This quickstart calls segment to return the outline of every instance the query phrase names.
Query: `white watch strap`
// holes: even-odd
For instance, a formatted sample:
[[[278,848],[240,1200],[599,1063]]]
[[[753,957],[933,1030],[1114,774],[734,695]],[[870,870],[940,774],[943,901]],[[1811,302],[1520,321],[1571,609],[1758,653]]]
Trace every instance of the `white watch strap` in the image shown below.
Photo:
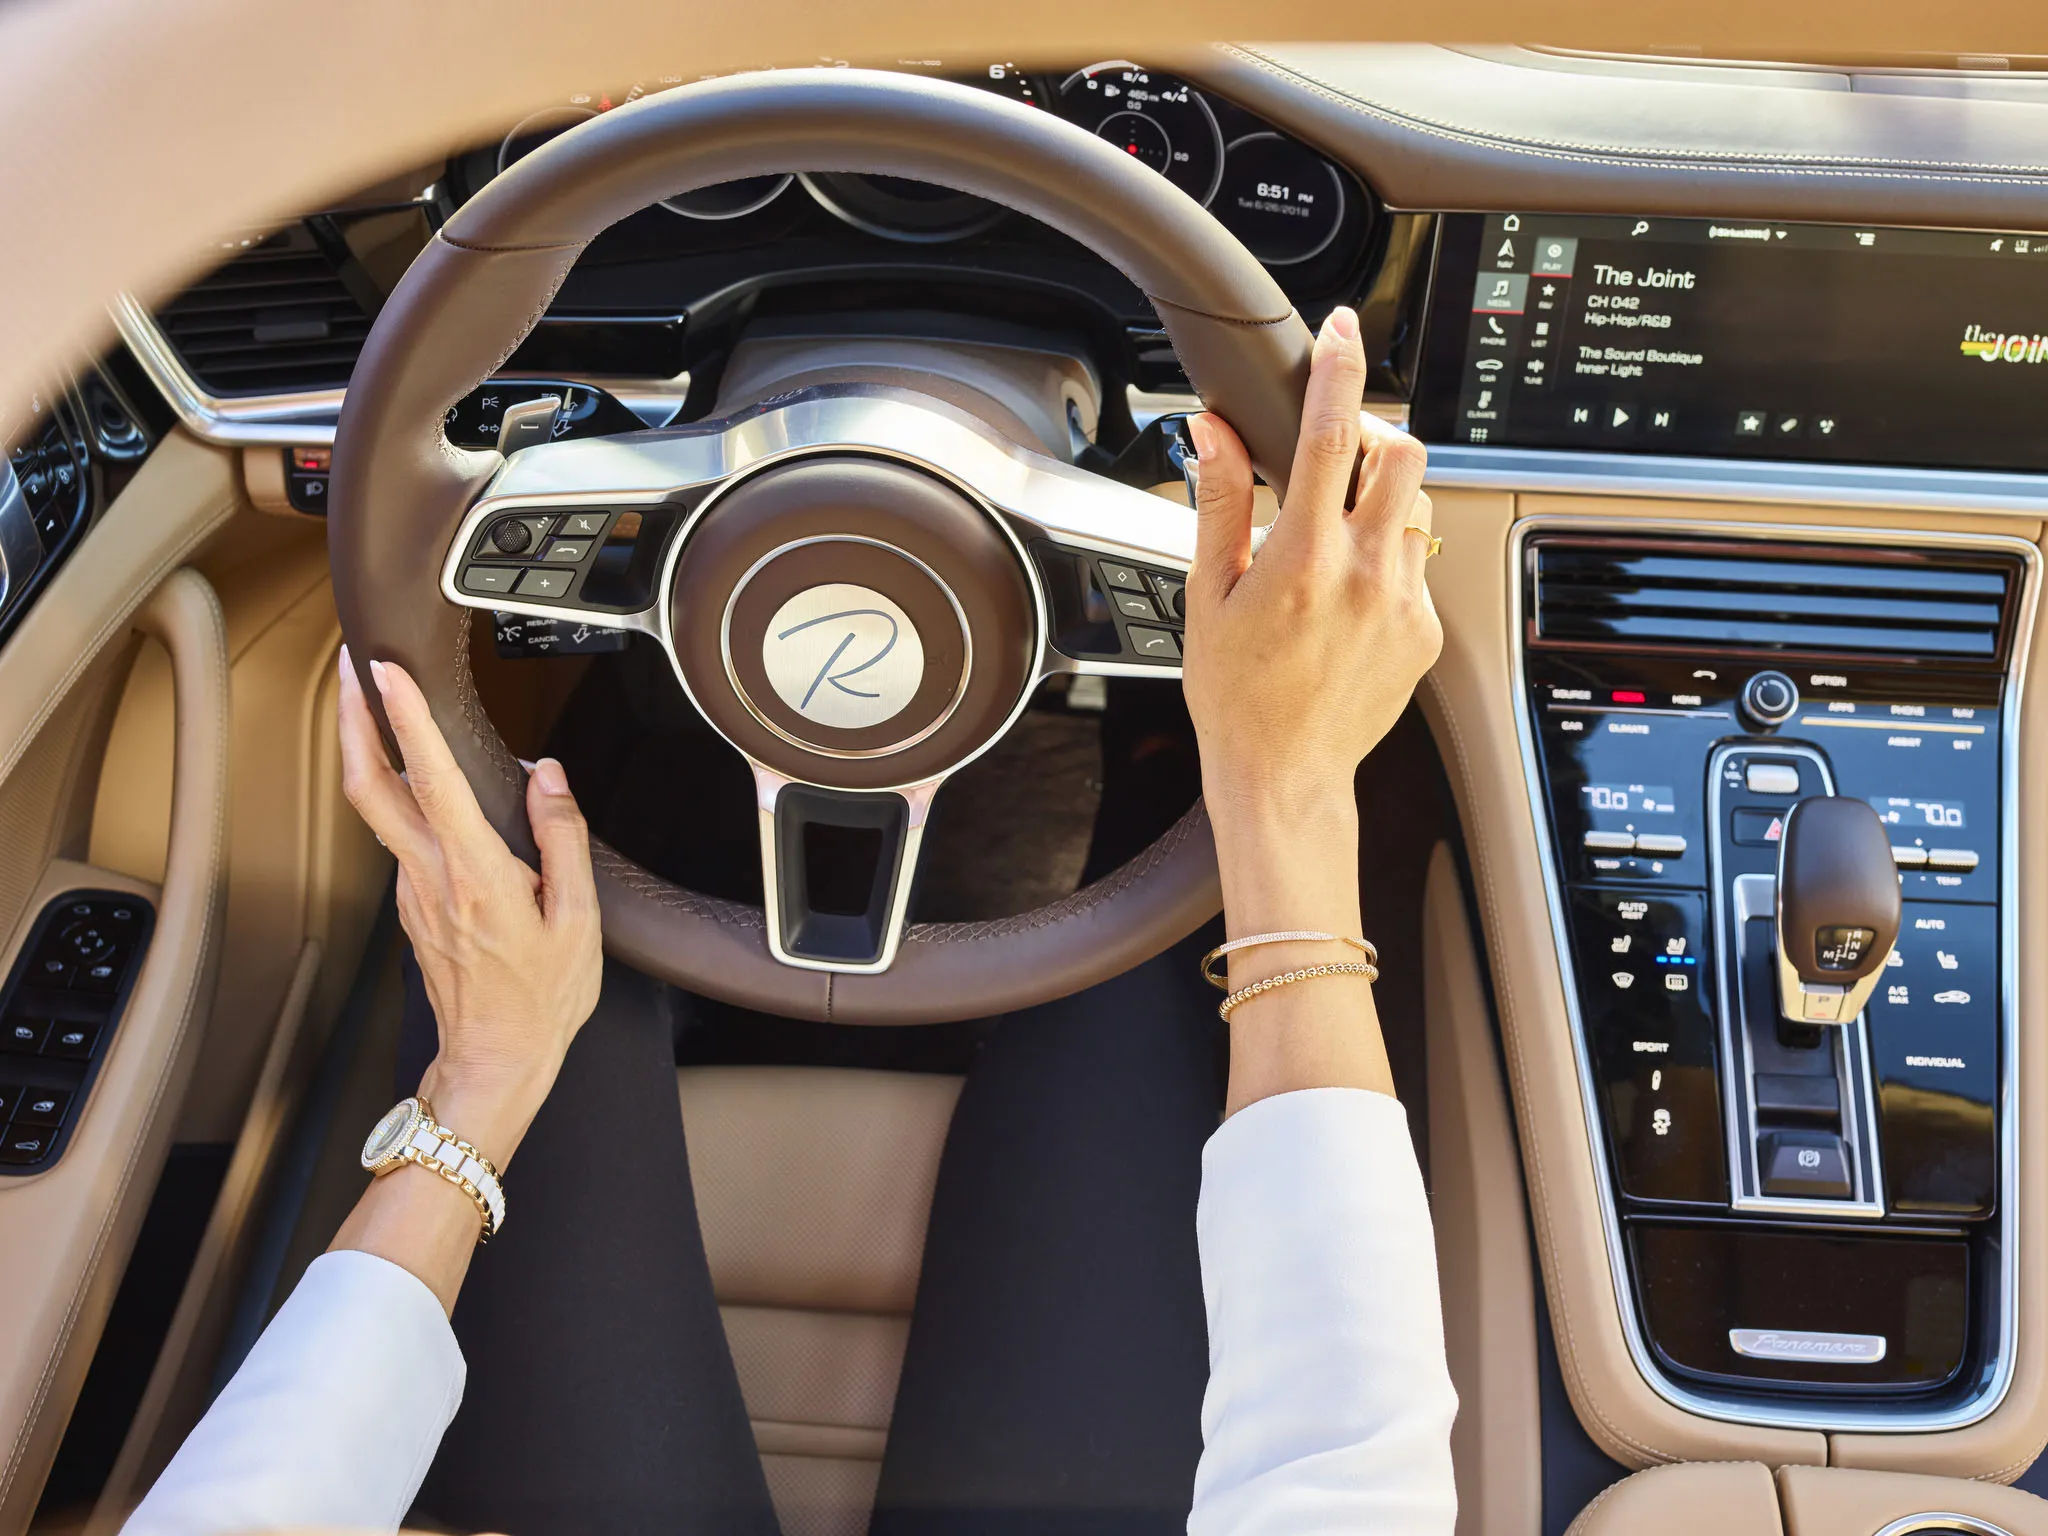
[[[424,1124],[414,1132],[410,1145],[426,1159],[457,1174],[477,1190],[491,1212],[491,1235],[502,1227],[505,1217],[505,1202],[501,1183],[483,1164],[452,1141],[444,1139]]]

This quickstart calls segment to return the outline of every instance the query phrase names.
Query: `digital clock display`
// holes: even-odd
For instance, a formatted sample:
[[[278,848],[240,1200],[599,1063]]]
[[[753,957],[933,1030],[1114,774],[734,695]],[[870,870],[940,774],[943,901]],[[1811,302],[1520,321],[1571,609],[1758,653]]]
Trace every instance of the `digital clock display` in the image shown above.
[[[1630,783],[1584,784],[1580,790],[1582,804],[1587,811],[1628,814],[1667,814],[1675,812],[1675,792],[1671,786]]]
[[[1907,796],[1872,796],[1869,802],[1888,826],[1910,831],[1942,830],[1960,830],[1967,826],[1964,805],[1962,801],[1919,798]]]

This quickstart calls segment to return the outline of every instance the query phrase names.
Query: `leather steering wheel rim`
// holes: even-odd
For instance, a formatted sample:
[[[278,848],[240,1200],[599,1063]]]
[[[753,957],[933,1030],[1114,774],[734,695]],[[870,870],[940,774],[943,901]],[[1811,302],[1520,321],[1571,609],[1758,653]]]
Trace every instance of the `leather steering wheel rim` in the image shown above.
[[[535,858],[523,805],[524,775],[480,705],[469,668],[470,613],[443,600],[435,574],[463,516],[504,460],[449,445],[442,428],[447,409],[495,372],[536,324],[585,245],[606,227],[658,199],[722,181],[801,168],[912,177],[987,198],[1069,234],[1117,266],[1149,297],[1203,401],[1234,424],[1267,480],[1282,492],[1298,432],[1312,337],[1273,278],[1213,217],[1164,178],[1054,115],[966,87],[864,70],[792,70],[709,81],[646,98],[577,126],[488,184],[429,242],[382,309],[356,365],[337,433],[329,519],[330,559],[339,614],[359,670],[374,658],[398,661],[418,680],[488,818],[521,857]],[[891,969],[864,975],[794,968],[769,955],[761,910],[703,896],[659,878],[598,842],[593,847],[608,952],[643,971],[736,1004],[787,1016],[852,1023],[919,1023],[988,1016],[1060,997],[1131,968],[1192,931],[1221,907],[1212,836],[1201,803],[1134,861],[1060,902],[1004,921],[910,926]]]

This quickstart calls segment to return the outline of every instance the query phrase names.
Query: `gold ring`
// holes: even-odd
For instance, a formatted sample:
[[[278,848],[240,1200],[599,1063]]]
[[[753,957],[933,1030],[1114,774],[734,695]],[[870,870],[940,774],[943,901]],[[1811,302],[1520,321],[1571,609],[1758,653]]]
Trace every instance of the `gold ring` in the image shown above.
[[[1404,526],[1404,532],[1413,532],[1422,534],[1429,542],[1425,554],[1425,559],[1436,556],[1440,551],[1443,543],[1442,537],[1433,535],[1428,529],[1413,523]]]

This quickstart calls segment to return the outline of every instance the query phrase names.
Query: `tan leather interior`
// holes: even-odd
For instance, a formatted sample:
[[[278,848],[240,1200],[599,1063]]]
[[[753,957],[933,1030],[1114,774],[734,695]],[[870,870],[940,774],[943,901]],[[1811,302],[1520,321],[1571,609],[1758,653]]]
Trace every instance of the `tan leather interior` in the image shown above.
[[[1784,1530],[1770,1469],[1756,1462],[1732,1461],[1716,1463],[1700,1462],[1661,1467],[1639,1473],[1610,1486],[1572,1521],[1566,1536],[1631,1536],[1654,1531],[1660,1536],[1781,1536]]]
[[[933,1186],[961,1080],[939,1075],[814,1068],[686,1068],[677,1073],[692,1181],[715,1289],[775,1505],[786,1536],[858,1536],[866,1529],[915,1295]]]
[[[61,1436],[171,1138],[173,1114],[196,1054],[196,1037],[219,958],[224,897],[224,823],[229,790],[227,655],[221,613],[212,589],[196,573],[180,569],[155,584],[146,604],[103,626],[100,643],[116,642],[130,620],[157,640],[171,657],[176,703],[173,798],[163,882],[154,886],[71,860],[54,859],[41,874],[28,913],[67,890],[90,886],[133,891],[157,903],[156,931],[92,1094],[63,1160],[43,1175],[11,1182],[0,1203],[0,1292],[15,1300],[4,1321],[4,1357],[16,1364],[0,1383],[0,1422],[9,1443],[4,1478],[0,1483],[0,1526],[24,1525]],[[19,921],[5,947],[7,964],[27,934]],[[81,672],[100,646],[77,650]],[[0,665],[22,654],[17,644]]]
[[[1874,1536],[1902,1521],[1908,1530],[1950,1531],[1940,1515],[1971,1517],[2011,1536],[2044,1536],[2048,1531],[2048,1500],[1995,1484],[1947,1477],[1789,1465],[1776,1473],[1756,1462],[1695,1463],[1653,1468],[1613,1484],[1580,1513],[1566,1536],[1627,1536],[1654,1531],[1660,1536]]]
[[[1506,1091],[1500,1075],[1485,981],[1455,857],[1440,843],[1431,858],[1424,894],[1423,987],[1428,1074],[1431,1197],[1448,1361],[1461,1406],[1451,1432],[1460,1536],[1533,1536],[1542,1522],[1542,1469],[1535,1287],[1525,1199]]]

